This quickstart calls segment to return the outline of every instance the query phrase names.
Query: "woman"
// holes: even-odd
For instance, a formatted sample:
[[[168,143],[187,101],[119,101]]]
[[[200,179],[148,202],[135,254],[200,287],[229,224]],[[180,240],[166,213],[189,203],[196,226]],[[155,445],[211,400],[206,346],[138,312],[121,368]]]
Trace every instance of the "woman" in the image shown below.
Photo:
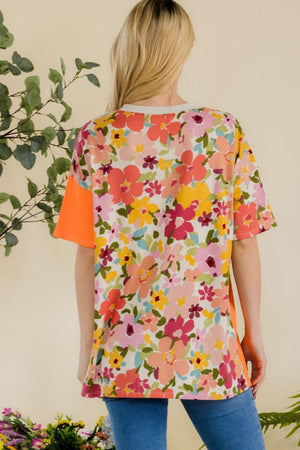
[[[78,377],[83,384],[81,396],[104,398],[111,418],[117,449],[166,449],[166,428],[168,399],[180,400],[208,449],[257,450],[265,448],[255,401],[256,394],[265,377],[266,363],[260,319],[260,262],[256,235],[277,225],[266,197],[255,158],[238,121],[232,114],[186,101],[177,94],[177,82],[195,39],[190,18],[179,4],[171,0],[141,0],[130,12],[114,43],[111,54],[113,77],[112,94],[106,113],[87,122],[81,129],[77,137],[65,193],[54,236],[77,242],[75,277],[81,335]],[[231,262],[245,321],[245,334],[241,344],[238,337],[230,274]],[[251,379],[247,369],[247,360],[252,362]]]

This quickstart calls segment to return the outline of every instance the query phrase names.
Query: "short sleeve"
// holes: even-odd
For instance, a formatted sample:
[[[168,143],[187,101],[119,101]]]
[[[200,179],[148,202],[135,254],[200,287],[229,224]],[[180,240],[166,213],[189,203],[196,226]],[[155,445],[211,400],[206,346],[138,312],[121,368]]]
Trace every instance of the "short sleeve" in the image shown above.
[[[273,212],[270,205],[261,179],[260,170],[253,152],[245,137],[244,133],[237,119],[236,120],[236,130],[235,137],[237,141],[233,180],[233,219],[234,225],[233,240],[248,238],[277,226]]]
[[[80,245],[92,248],[94,247],[93,200],[89,149],[87,142],[87,138],[88,134],[87,127],[90,122],[87,122],[79,131],[76,138],[72,159],[68,176],[64,195],[57,223],[52,236],[75,242]]]

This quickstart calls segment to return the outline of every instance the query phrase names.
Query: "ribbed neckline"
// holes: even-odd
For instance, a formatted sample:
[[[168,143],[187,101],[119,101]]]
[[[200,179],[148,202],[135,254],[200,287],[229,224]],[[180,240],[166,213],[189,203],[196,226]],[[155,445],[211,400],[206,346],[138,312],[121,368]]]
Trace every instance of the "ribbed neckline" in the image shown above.
[[[166,105],[163,106],[159,105],[146,106],[144,105],[124,104],[123,106],[119,108],[119,110],[132,112],[145,113],[158,113],[164,114],[178,112],[195,108],[199,108],[199,105],[196,103],[188,102],[183,104],[171,105],[172,106]]]

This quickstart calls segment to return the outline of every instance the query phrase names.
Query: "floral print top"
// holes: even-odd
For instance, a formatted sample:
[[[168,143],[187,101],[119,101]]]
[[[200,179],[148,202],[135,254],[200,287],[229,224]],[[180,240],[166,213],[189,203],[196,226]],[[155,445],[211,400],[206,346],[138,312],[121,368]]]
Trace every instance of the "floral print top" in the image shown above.
[[[88,121],[78,133],[58,222],[53,235],[94,249],[94,274],[95,294],[93,346],[81,393],[82,397],[139,397],[189,399],[226,399],[239,394],[252,385],[238,335],[233,294],[229,270],[233,240],[249,238],[277,226],[261,180],[259,169],[253,151],[247,142],[239,122],[231,113],[190,103],[170,106],[146,106],[126,104],[119,109]]]

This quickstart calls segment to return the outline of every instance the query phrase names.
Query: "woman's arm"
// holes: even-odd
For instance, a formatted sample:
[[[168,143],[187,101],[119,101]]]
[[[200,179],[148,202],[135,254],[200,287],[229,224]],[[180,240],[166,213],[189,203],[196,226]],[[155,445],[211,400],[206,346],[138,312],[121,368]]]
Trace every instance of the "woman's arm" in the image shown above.
[[[259,250],[256,236],[246,239],[234,240],[232,250],[232,264],[233,272],[238,292],[245,323],[245,334],[241,344],[246,361],[251,361],[252,367],[251,379],[253,386],[253,395],[255,397],[259,387],[265,378],[266,365],[267,361],[262,340],[262,330],[260,318],[261,284],[261,270]]]
[[[94,303],[95,299],[94,286],[94,249],[78,245],[77,249],[75,265],[75,283],[80,329],[80,352],[78,372],[77,377],[83,383],[88,364],[93,341],[94,315]]]

